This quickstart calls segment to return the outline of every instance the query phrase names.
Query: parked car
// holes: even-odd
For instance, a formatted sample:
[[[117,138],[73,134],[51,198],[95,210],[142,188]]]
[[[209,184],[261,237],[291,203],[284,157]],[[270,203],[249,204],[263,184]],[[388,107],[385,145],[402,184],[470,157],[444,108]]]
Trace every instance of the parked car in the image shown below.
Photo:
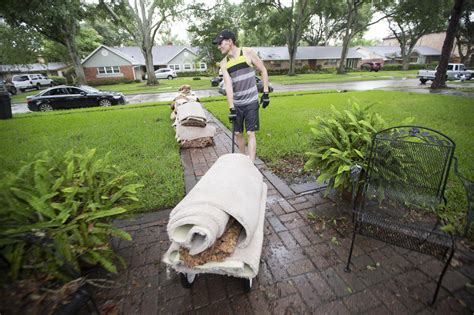
[[[471,71],[466,69],[466,68],[463,64],[449,63],[447,69],[446,76],[446,80],[470,80],[472,75]],[[430,80],[434,80],[438,67],[438,66],[433,70],[419,70],[417,76],[422,84],[423,84]]]
[[[17,94],[17,90],[15,86],[11,83],[5,80],[3,80],[0,82],[3,86],[11,95],[15,95]]]
[[[52,87],[54,85],[53,81],[46,76],[41,74],[24,74],[20,75],[14,75],[11,81],[17,91],[19,90],[23,92],[28,89],[35,89],[39,90],[41,87],[50,86]]]
[[[377,62],[365,62],[367,63],[363,63],[360,67],[361,70],[364,70],[372,72],[372,71],[377,72],[380,70],[381,70],[382,66],[381,63]]]
[[[219,86],[220,82],[224,79],[223,78],[222,76],[217,76],[219,77],[214,77],[210,80],[211,82],[211,86],[215,87]]]
[[[263,92],[263,82],[257,75],[256,78],[256,84],[258,92],[261,93]],[[219,85],[219,87],[218,92],[223,95],[227,95],[226,94],[224,86],[224,81],[222,80]],[[273,92],[273,87],[271,83],[269,83],[269,92]]]
[[[157,79],[166,79],[171,80],[177,77],[175,70],[168,68],[162,68],[155,71],[155,75]]]
[[[27,102],[28,108],[32,111],[49,111],[57,109],[66,109],[99,106],[108,106],[120,104],[125,104],[124,94],[117,92],[107,92],[101,91],[89,86],[78,86],[80,87],[63,85],[49,88],[35,95],[27,97]]]

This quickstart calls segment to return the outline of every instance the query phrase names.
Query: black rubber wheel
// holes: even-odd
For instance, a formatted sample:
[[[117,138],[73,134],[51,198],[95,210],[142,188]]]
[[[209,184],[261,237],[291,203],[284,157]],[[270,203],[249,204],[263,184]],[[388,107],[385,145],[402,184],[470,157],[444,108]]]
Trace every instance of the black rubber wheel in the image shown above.
[[[424,84],[429,80],[425,79],[420,79],[420,81],[423,85]]]
[[[52,87],[54,86],[54,82],[51,82],[49,86]]]
[[[169,80],[173,80],[173,76],[170,75],[166,78]]]
[[[16,95],[17,93],[17,91],[16,87],[12,86],[9,90],[9,91],[12,95]]]
[[[246,293],[247,293],[251,292],[252,288],[252,284],[253,280],[252,282],[253,279],[242,278],[243,282],[243,288]]]
[[[195,279],[197,275],[196,274],[190,275],[192,274],[179,273],[181,282],[183,288],[189,289],[193,286]]]
[[[38,83],[36,86],[36,90],[40,90],[41,85]]]

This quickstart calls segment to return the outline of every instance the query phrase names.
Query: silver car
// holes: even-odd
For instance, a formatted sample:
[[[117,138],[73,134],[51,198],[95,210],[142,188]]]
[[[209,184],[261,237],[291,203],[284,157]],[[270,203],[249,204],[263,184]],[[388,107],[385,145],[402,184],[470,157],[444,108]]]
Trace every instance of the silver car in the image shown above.
[[[171,80],[177,77],[175,70],[168,68],[162,68],[155,71],[155,75],[157,79],[166,79]]]

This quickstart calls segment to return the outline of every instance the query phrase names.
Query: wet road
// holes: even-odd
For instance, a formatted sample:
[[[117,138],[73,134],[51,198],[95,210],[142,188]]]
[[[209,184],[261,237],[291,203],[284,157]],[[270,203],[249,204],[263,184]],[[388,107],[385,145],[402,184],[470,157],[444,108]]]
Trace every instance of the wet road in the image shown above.
[[[336,89],[337,90],[354,90],[358,91],[373,90],[392,90],[421,93],[430,94],[437,94],[474,97],[474,92],[465,92],[452,89],[448,89],[432,91],[429,84],[425,85],[420,84],[419,80],[415,79],[410,79],[399,78],[393,79],[370,81],[333,82],[323,83],[308,83],[287,85],[277,84],[273,84],[275,92],[287,92],[292,91]],[[156,93],[134,94],[125,96],[128,103],[138,103],[164,101],[170,101],[176,96],[176,92],[168,92],[164,93]],[[201,98],[221,95],[217,92],[217,88],[206,90],[195,90],[197,96]],[[25,103],[20,103],[16,104],[12,104],[12,114],[29,112]],[[463,83],[448,84],[448,87],[474,87],[474,82],[465,82]]]

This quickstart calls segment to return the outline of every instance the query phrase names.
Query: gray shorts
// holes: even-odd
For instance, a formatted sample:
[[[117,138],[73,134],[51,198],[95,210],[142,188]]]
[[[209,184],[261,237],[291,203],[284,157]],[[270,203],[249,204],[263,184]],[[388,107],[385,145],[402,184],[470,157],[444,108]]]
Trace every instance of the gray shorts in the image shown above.
[[[245,129],[247,132],[252,131],[259,131],[259,106],[258,102],[243,106],[235,106],[236,114],[237,117],[235,123],[235,132],[243,133],[244,129],[244,122],[245,124]]]

